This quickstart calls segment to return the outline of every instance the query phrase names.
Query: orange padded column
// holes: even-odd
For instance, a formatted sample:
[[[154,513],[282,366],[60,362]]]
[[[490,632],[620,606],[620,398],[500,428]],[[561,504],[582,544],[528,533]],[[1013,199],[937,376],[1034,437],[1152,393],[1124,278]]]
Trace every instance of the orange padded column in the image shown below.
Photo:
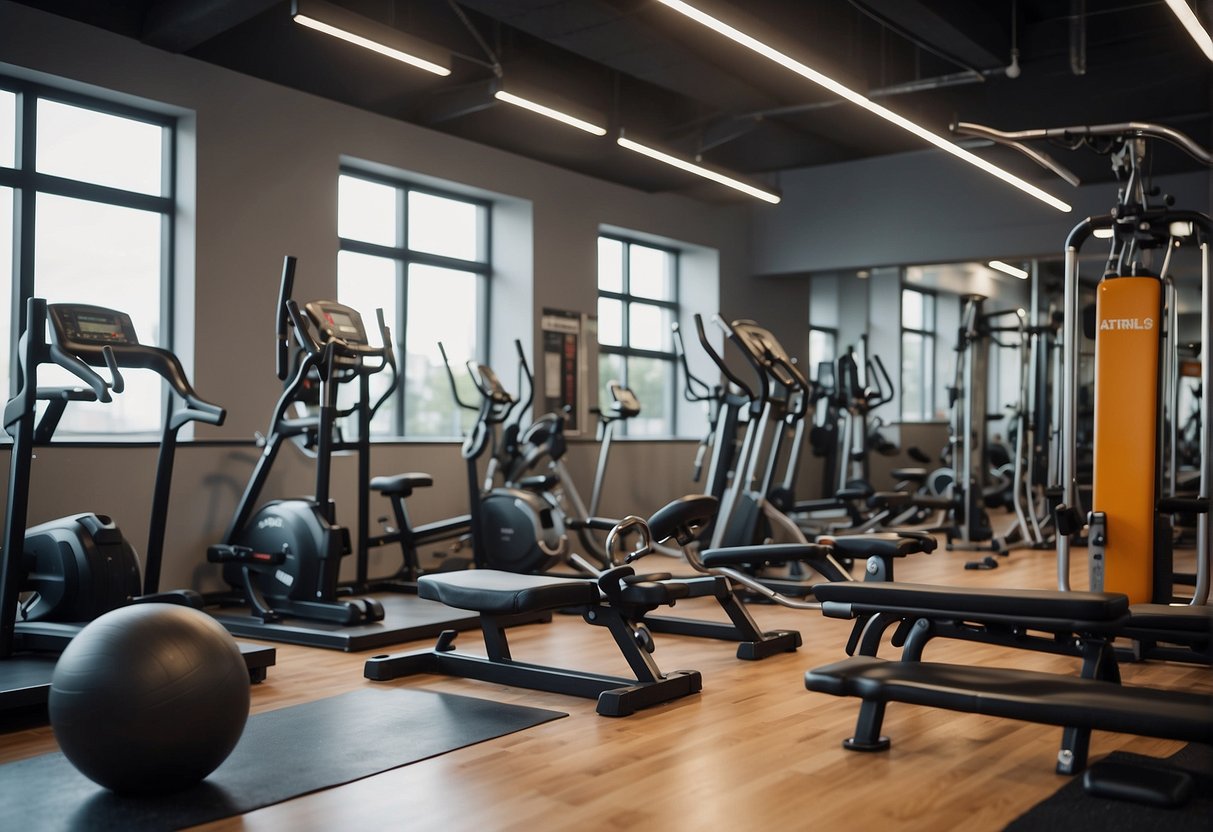
[[[1107,515],[1102,588],[1098,586],[1098,570],[1092,569],[1092,589],[1125,593],[1132,603],[1151,602],[1157,470],[1161,296],[1161,281],[1147,277],[1106,278],[1098,286],[1095,375],[1094,472],[1092,510]],[[1092,558],[1098,551],[1092,546]]]

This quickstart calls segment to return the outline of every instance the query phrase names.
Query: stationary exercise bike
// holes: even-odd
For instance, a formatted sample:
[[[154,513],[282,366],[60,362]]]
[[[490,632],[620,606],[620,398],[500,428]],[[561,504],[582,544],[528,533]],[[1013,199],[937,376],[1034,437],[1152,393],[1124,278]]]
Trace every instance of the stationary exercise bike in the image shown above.
[[[341,596],[338,585],[341,559],[351,552],[349,529],[337,523],[335,503],[329,497],[338,386],[347,383],[359,384],[360,444],[365,444],[367,424],[398,383],[390,331],[379,314],[380,346],[371,346],[359,311],[327,299],[309,302],[302,308],[291,298],[296,259],[285,258],[277,314],[277,374],[284,382],[288,375],[291,333],[299,349],[294,373],[278,401],[264,448],[222,542],[208,548],[208,561],[223,564],[224,578],[250,607],[254,616],[267,623],[293,617],[349,626],[382,621],[384,607],[374,598]],[[254,508],[276,458],[286,439],[304,436],[315,449],[316,487],[314,496],[276,500]],[[394,379],[374,405],[369,404],[369,377],[389,367]],[[316,387],[319,397],[318,415],[292,418],[289,412]]]

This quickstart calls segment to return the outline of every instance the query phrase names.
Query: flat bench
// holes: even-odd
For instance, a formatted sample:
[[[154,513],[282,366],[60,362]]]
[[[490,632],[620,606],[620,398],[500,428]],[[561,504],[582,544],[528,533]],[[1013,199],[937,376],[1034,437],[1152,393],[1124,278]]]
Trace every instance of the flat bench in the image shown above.
[[[653,642],[639,619],[648,611],[687,596],[690,590],[683,584],[636,580],[633,568],[625,566],[608,570],[597,581],[530,575],[493,570],[473,570],[421,576],[417,584],[419,597],[479,613],[487,658],[455,652],[456,631],[444,631],[433,649],[392,655],[373,656],[364,665],[365,678],[382,681],[419,673],[434,673],[597,699],[597,713],[608,716],[627,716],[642,708],[698,692],[703,685],[698,671],[677,671],[663,675],[652,657]],[[634,675],[633,679],[517,662],[512,658],[506,636],[507,627],[533,620],[536,613],[561,610],[580,612],[587,623],[608,628]]]
[[[925,641],[934,637],[949,637],[1057,652],[1068,652],[1055,638],[1033,639],[1032,631],[1048,632],[1054,637],[1070,634],[1132,639],[1145,645],[1132,658],[1151,657],[1209,663],[1213,628],[1213,609],[1207,606],[1139,604],[1130,605],[1126,596],[1116,593],[1073,591],[956,587],[903,583],[867,582],[822,584],[814,589],[825,616],[858,620],[847,652],[875,656],[883,634],[892,625],[900,626],[892,643],[914,649],[907,657],[918,659]],[[1180,646],[1165,652],[1158,644]]]
[[[1085,767],[1091,729],[1213,744],[1213,695],[1122,686],[1114,682],[1024,670],[906,661],[891,661],[871,656],[856,656],[806,672],[805,683],[809,690],[840,696],[858,697],[863,700],[854,736],[843,743],[847,749],[873,751],[887,749],[891,742],[880,734],[886,702],[899,702],[1066,727],[1066,733],[1058,759],[1058,773],[1073,773]]]

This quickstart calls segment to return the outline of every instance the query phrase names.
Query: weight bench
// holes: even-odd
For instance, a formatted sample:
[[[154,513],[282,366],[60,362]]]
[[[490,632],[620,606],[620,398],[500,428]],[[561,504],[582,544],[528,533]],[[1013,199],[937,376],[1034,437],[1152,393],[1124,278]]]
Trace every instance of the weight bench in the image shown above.
[[[1066,726],[1057,767],[1059,773],[1073,773],[1085,766],[1091,728],[1207,742],[1213,721],[1213,696],[1121,687],[1113,639],[1172,621],[1183,626],[1172,633],[1200,634],[1201,611],[1143,610],[1137,624],[1126,596],[1116,593],[961,588],[891,583],[820,584],[815,590],[825,616],[856,620],[846,650],[855,658],[809,672],[805,682],[810,689],[865,699],[855,736],[846,747],[876,751],[889,743],[878,735],[885,701],[900,701]],[[1081,678],[994,668],[969,668],[919,662],[927,642],[938,636],[1083,657]],[[897,625],[891,642],[902,650],[900,663],[875,658],[885,631]],[[1152,707],[1164,708],[1155,725]],[[1204,610],[1206,640],[1209,616]]]
[[[640,709],[701,691],[702,681],[697,670],[662,673],[651,656],[654,646],[647,629],[638,622],[645,612],[687,596],[689,590],[680,584],[637,580],[631,566],[622,566],[607,571],[596,581],[520,574],[493,570],[473,570],[421,576],[418,582],[418,596],[454,607],[479,612],[487,658],[455,652],[456,631],[443,631],[434,649],[369,658],[363,671],[367,679],[382,681],[419,673],[434,673],[597,699],[597,713],[606,716],[627,716]],[[608,628],[635,677],[624,678],[518,662],[512,658],[505,628],[534,619],[535,614],[562,610],[579,612],[587,623]]]
[[[875,655],[885,631],[896,625],[892,645],[904,648],[903,658],[919,659],[926,641],[939,636],[1056,653],[1076,654],[1068,635],[1084,634],[1104,639],[1125,638],[1136,642],[1135,650],[1120,652],[1131,659],[1151,658],[1210,663],[1213,634],[1213,607],[1190,605],[1129,604],[1125,595],[1098,592],[950,587],[900,583],[865,582],[820,584],[814,589],[825,616],[857,620],[846,650],[848,654]],[[1044,638],[1034,635],[1038,631],[1049,634]]]
[[[809,690],[840,696],[854,696],[863,700],[854,735],[843,746],[853,750],[875,751],[887,749],[891,742],[880,733],[887,702],[900,702],[1059,726],[1066,728],[1057,764],[1058,773],[1073,774],[1086,767],[1090,731],[1094,729],[1193,742],[1213,743],[1213,695],[1121,686],[1115,682],[1032,671],[905,661],[892,661],[870,656],[856,656],[807,672],[804,683]]]

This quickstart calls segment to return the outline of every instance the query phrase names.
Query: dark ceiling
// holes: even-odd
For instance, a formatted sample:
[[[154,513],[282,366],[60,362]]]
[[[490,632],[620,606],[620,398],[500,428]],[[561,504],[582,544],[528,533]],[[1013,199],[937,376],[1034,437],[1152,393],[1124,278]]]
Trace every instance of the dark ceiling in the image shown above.
[[[679,191],[710,199],[747,199],[617,147],[611,138],[592,137],[484,96],[496,61],[506,80],[526,83],[593,108],[633,136],[777,187],[779,171],[920,149],[925,143],[650,0],[335,0],[366,18],[406,31],[456,53],[449,78],[429,75],[295,24],[284,0],[43,0],[30,5],[224,67],[559,166],[648,191]],[[1211,67],[1161,0],[709,0],[696,4],[941,134],[953,120],[978,122],[1006,130],[1129,121],[1156,121],[1188,133],[1207,148],[1211,143]],[[1109,179],[1106,160],[1062,151],[1053,154],[1087,181]],[[982,155],[1019,173],[1037,174],[1032,164],[1007,149],[970,144]],[[1155,173],[1192,169],[1196,164],[1178,152],[1163,150],[1154,159]],[[1007,76],[1013,45],[1018,47],[1019,77]],[[1213,0],[1199,0],[1199,12],[1209,21]]]

